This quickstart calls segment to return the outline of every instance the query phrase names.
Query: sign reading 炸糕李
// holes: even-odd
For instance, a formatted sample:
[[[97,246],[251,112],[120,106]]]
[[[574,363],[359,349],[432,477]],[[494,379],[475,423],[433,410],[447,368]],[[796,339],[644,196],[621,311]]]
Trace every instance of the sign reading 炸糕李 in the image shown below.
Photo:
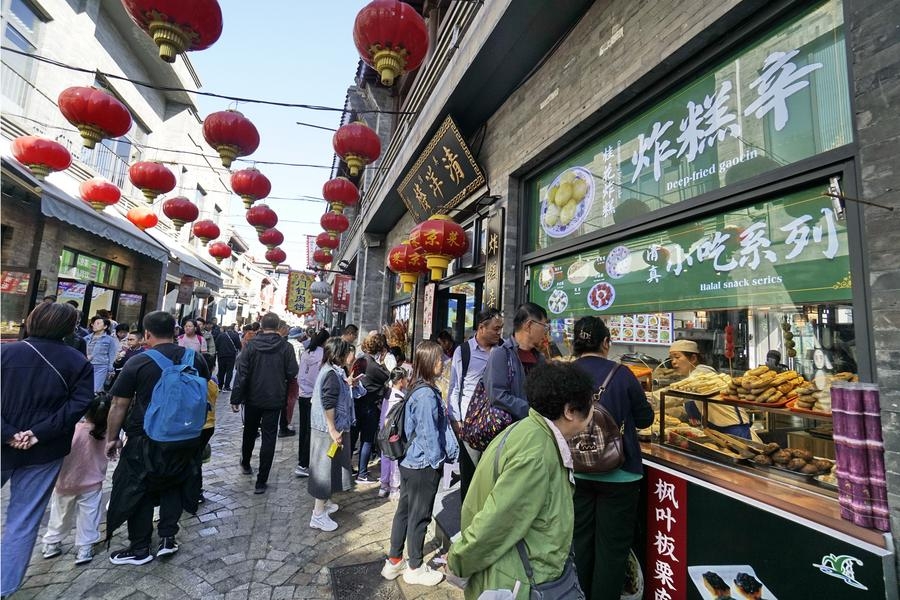
[[[853,142],[841,0],[830,0],[772,31],[762,39],[730,57],[634,119],[541,173],[529,183],[530,219],[528,250],[548,249],[563,240],[598,231],[731,184]]]
[[[846,223],[837,217],[831,199],[821,195],[825,185],[689,223],[532,267],[530,300],[548,308],[551,318],[706,309],[721,309],[754,306],[851,301],[850,272]]]

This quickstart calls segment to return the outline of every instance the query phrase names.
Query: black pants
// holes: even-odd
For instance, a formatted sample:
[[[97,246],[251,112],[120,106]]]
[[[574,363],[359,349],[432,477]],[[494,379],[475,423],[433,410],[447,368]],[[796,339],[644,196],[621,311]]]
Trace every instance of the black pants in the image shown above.
[[[128,533],[131,549],[141,555],[145,549],[149,551],[153,527],[153,517],[154,507],[158,504],[160,508],[160,517],[157,527],[159,538],[175,536],[179,530],[178,522],[182,513],[182,507],[181,486],[175,486],[155,494],[146,493],[136,507],[135,511],[127,522]]]
[[[573,542],[577,572],[581,587],[590,600],[618,600],[626,577],[626,561],[634,538],[640,492],[640,481],[628,482],[607,482],[593,481],[576,478],[576,488],[573,500],[575,515]]]
[[[259,457],[259,466],[257,478],[257,484],[266,483],[272,466],[275,450],[277,428],[280,409],[264,409],[244,404],[244,424],[241,457],[241,465],[250,466],[251,457],[255,444],[257,430],[261,429],[262,435]]]
[[[287,407],[286,407],[280,411],[279,416],[279,425],[280,431],[285,431],[289,429],[290,424],[287,418]]]
[[[311,398],[307,397],[299,397],[298,400],[298,465],[305,468],[309,468],[310,454],[310,440]]]
[[[460,471],[460,503],[464,501],[476,469],[477,463],[477,459],[480,458],[481,453],[467,448],[461,440],[459,442],[460,446],[459,459],[458,459]],[[476,461],[473,461],[471,454],[476,455]]]
[[[362,402],[357,404],[358,408],[356,414],[360,445],[358,469],[358,475],[368,475],[368,463],[372,455],[378,430],[380,411],[380,406],[376,406],[370,399],[366,398]]]
[[[400,498],[393,520],[389,558],[402,558],[405,544],[408,551],[408,565],[414,569],[420,567],[423,561],[424,546],[426,531],[431,519],[436,495],[441,478],[441,470],[428,467],[421,469],[410,469],[399,465],[401,475]]]
[[[230,388],[235,362],[235,356],[218,356],[218,376],[217,376],[220,388]]]
[[[216,356],[208,353],[203,353],[203,357],[207,365],[210,374],[214,373],[214,367],[216,360]]]
[[[203,489],[202,456],[204,452],[206,446],[209,442],[214,433],[214,427],[210,428],[206,428],[202,430],[200,438],[201,439],[199,452],[201,456],[199,470],[200,485],[201,493]]]

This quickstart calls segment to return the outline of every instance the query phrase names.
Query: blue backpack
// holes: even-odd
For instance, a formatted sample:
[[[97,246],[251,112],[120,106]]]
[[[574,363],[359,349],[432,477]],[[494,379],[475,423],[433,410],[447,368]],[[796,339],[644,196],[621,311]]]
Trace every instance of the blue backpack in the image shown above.
[[[153,390],[150,403],[145,414],[143,427],[149,438],[157,442],[179,442],[198,438],[205,423],[209,406],[207,399],[207,381],[199,375],[194,366],[194,350],[186,349],[179,363],[175,363],[156,350],[150,349],[145,352],[163,371]]]

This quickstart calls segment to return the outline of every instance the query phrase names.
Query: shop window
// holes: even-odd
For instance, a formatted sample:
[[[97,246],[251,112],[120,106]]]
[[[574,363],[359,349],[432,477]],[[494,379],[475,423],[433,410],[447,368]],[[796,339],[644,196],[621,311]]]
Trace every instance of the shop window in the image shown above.
[[[20,323],[27,317],[28,303],[28,293],[31,276],[30,272],[4,271],[0,275],[0,312],[3,316],[0,322],[0,337],[14,337],[18,335]]]
[[[63,249],[60,258],[60,266],[59,273],[60,277],[68,278],[83,281],[91,281],[98,285],[108,286],[112,288],[121,288],[124,280],[125,268],[123,266],[70,249]]]

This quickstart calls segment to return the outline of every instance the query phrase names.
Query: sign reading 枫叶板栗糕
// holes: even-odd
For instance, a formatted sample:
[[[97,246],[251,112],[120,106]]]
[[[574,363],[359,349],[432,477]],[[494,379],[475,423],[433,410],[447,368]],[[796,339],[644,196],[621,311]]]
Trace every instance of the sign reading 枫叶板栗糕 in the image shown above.
[[[411,169],[405,176],[397,190],[404,203],[418,223],[437,213],[443,213],[455,207],[485,184],[485,180],[482,171],[477,164],[451,117],[447,116],[437,132]]]
[[[626,124],[544,171],[529,183],[529,250],[548,248],[564,240],[616,225],[745,179],[853,142],[853,136],[841,0],[830,0],[820,4],[727,59]]]
[[[628,240],[613,246],[601,247],[530,268],[531,300],[547,308],[552,318],[594,315],[667,312],[682,310],[741,308],[764,305],[784,305],[851,300],[850,269],[846,224],[836,216],[831,199],[822,195],[823,186]]]

